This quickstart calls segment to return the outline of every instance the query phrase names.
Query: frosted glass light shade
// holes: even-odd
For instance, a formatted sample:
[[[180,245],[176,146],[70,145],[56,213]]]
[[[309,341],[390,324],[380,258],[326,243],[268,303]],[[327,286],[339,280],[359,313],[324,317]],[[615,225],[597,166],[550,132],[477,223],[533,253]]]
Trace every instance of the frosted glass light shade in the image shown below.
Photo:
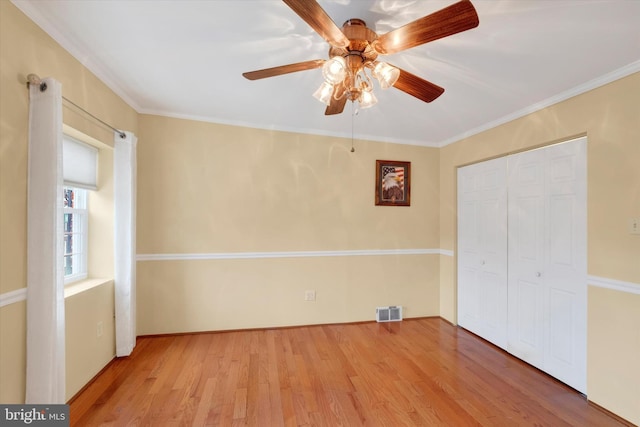
[[[333,95],[334,87],[333,85],[326,82],[323,82],[319,88],[314,92],[313,96],[321,102],[322,102],[328,106],[330,103],[332,95]]]
[[[361,95],[359,99],[360,108],[365,109],[365,108],[369,108],[376,104],[378,101],[374,94],[372,92],[368,91],[362,91]]]
[[[325,62],[322,69],[324,79],[328,83],[334,85],[338,83],[343,81],[346,75],[347,71],[346,63],[344,57],[336,56]]]
[[[386,89],[394,85],[398,79],[400,74],[400,70],[384,62],[380,62],[376,64],[373,73],[376,78],[377,78],[382,89]]]

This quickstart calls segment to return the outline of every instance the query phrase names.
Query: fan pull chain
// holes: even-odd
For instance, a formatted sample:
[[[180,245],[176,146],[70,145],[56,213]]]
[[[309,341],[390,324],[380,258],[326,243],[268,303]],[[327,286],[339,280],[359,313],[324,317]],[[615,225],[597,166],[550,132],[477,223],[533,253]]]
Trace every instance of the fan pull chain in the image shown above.
[[[351,116],[352,120],[351,119],[352,124],[351,135],[351,153],[355,152],[354,143],[354,117],[356,114],[356,112],[354,110],[354,103],[352,100],[351,107],[352,112]]]

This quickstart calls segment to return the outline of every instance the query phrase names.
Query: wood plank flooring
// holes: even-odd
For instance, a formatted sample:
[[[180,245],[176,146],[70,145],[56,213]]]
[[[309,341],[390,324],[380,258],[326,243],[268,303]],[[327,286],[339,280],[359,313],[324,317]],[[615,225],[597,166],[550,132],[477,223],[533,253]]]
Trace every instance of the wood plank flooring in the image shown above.
[[[588,403],[579,393],[469,333],[438,318],[425,318],[389,323],[368,323],[139,338],[133,355],[115,361],[70,404],[71,425],[84,426],[360,426],[619,426],[625,424]]]

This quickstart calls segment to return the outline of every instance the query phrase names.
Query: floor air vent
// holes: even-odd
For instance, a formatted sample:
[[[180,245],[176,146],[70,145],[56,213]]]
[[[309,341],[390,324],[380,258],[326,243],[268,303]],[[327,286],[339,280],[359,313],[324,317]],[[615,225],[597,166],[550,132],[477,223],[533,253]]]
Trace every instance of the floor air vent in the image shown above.
[[[379,322],[402,321],[402,306],[389,306],[387,307],[376,307],[376,321]]]

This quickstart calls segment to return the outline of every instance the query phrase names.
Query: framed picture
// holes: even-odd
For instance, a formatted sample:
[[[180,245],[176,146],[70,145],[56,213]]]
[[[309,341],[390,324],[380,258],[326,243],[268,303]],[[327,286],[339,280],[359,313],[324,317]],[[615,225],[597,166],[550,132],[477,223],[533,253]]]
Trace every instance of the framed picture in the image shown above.
[[[376,176],[375,199],[375,205],[382,206],[410,206],[410,162],[383,160],[376,160]]]

